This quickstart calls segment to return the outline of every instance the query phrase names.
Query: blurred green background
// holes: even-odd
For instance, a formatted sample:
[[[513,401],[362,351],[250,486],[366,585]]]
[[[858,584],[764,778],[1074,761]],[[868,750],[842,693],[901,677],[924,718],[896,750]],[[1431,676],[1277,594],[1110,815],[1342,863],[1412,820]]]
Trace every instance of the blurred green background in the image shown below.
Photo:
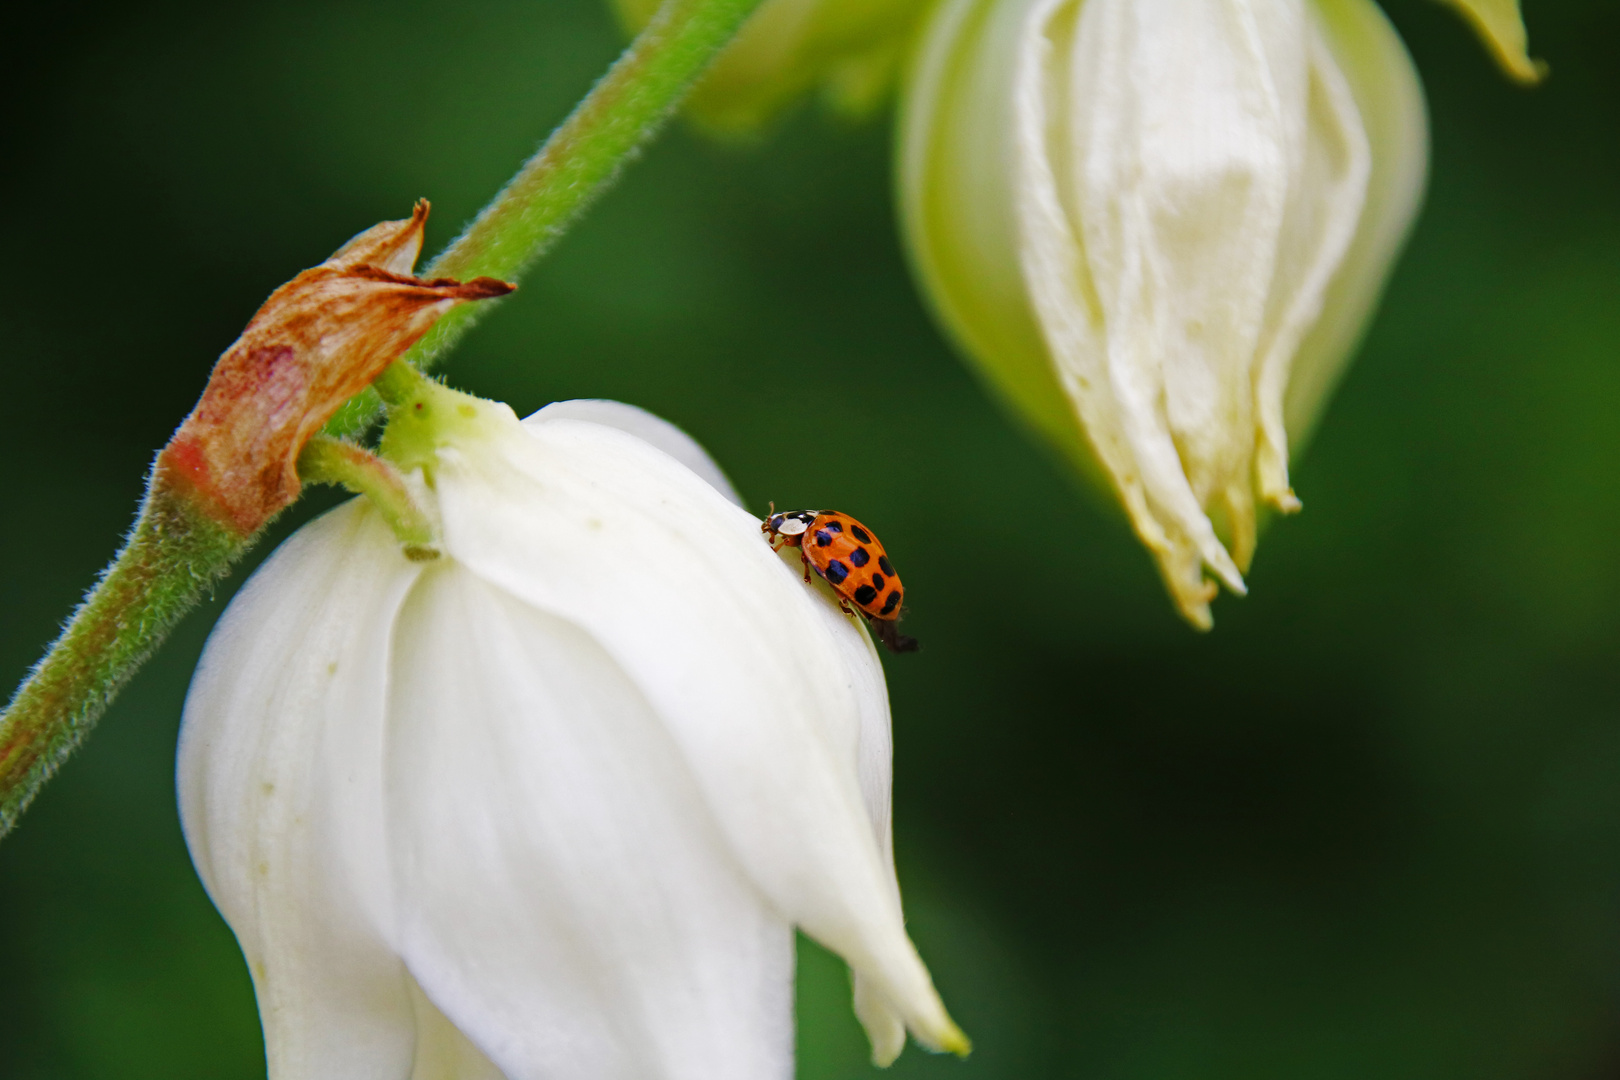
[[[848,128],[803,109],[758,148],[715,148],[677,129],[650,152],[450,363],[455,383],[530,411],[557,397],[621,397],[671,417],[708,445],[752,502],[838,506],[876,526],[905,574],[922,653],[892,662],[899,862],[915,938],[977,1050],[965,1064],[908,1050],[893,1075],[1121,1080],[1620,1077],[1620,65],[1620,8],[1598,0],[1527,0],[1534,49],[1554,75],[1533,93],[1508,85],[1453,14],[1428,0],[1389,0],[1430,93],[1435,150],[1429,203],[1361,354],[1295,477],[1307,510],[1264,537],[1246,600],[1221,599],[1208,637],[1177,622],[1143,551],[982,395],[931,324],[907,277],[888,196],[889,131]],[[597,0],[83,4],[66,1],[9,10],[0,37],[4,146],[0,367],[8,448],[0,522],[0,683],[19,679],[119,541],[151,455],[195,399],[210,366],[269,290],[367,225],[431,197],[430,250],[447,241],[613,58],[620,38]],[[238,575],[182,629],[0,850],[0,1074],[9,1079],[262,1077],[258,1025],[244,964],[189,868],[172,801],[172,749],[189,668]],[[871,1076],[838,964],[807,946],[801,969],[801,1075],[809,1080]],[[796,438],[807,425],[840,436],[831,455]],[[294,519],[334,501],[318,492]]]

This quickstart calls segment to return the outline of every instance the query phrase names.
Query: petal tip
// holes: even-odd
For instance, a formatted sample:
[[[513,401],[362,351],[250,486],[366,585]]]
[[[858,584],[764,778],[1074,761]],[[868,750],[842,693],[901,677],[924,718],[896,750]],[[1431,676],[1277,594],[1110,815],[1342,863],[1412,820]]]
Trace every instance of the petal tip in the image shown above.
[[[960,1058],[967,1058],[972,1053],[972,1041],[954,1022],[948,1022],[948,1030],[940,1043],[941,1050]]]
[[[1184,604],[1178,605],[1178,611],[1186,622],[1195,630],[1206,633],[1213,629],[1213,619],[1209,605],[1205,603],[1197,605],[1190,605]]]
[[[913,1027],[913,1033],[921,1044],[929,1050],[938,1053],[948,1053],[963,1059],[971,1052],[972,1044],[970,1039],[947,1013],[942,1003],[936,999],[935,1015],[925,1024]]]
[[[1545,61],[1528,56],[1528,40],[1518,0],[1445,0],[1457,9],[1472,26],[1490,50],[1504,72],[1522,86],[1533,86],[1541,82],[1551,70]]]
[[[948,1015],[943,1017],[928,1030],[914,1032],[919,1043],[926,1049],[935,1053],[947,1053],[963,1060],[972,1053],[972,1041]],[[900,1046],[891,1047],[874,1045],[872,1060],[877,1067],[886,1068],[899,1056]]]
[[[1205,553],[1206,563],[1224,585],[1233,593],[1240,596],[1247,596],[1247,588],[1238,565],[1227,551],[1217,543],[1211,550]],[[1212,585],[1209,591],[1211,600],[1216,589]]]
[[[898,1046],[886,1046],[880,1047],[874,1044],[871,1057],[872,1064],[878,1068],[889,1068],[899,1056],[904,1043]]]
[[[1545,60],[1520,55],[1512,58],[1504,57],[1499,59],[1513,79],[1526,87],[1540,84],[1550,73],[1550,66]]]

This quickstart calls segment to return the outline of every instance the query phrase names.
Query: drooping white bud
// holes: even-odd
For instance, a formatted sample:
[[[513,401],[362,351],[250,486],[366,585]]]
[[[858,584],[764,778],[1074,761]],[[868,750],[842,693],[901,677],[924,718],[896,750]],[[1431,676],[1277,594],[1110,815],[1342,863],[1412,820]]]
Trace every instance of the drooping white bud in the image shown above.
[[[259,996],[272,1080],[459,1078],[755,1078],[791,1076],[793,927],[799,927],[849,960],[877,1056],[892,1059],[907,1028],[932,1048],[963,1047],[905,933],[889,850],[889,729],[883,674],[865,631],[773,554],[706,454],[672,426],[615,402],[566,402],[520,424],[507,408],[428,384],[420,429],[396,434],[427,454],[420,478],[442,532],[436,561],[411,561],[371,507],[357,499],[305,527],[268,560],[232,603],[211,638],[187,701],[178,773],[186,840],[212,897],[240,939]]]
[[[935,12],[904,95],[900,187],[907,235],[918,271],[942,317],[991,381],[1038,429],[1115,495],[1153,555],[1183,616],[1206,628],[1215,587],[1206,572],[1240,593],[1257,532],[1257,506],[1298,509],[1288,478],[1289,440],[1308,429],[1359,333],[1416,208],[1427,158],[1421,89],[1399,40],[1370,0],[946,0]]]

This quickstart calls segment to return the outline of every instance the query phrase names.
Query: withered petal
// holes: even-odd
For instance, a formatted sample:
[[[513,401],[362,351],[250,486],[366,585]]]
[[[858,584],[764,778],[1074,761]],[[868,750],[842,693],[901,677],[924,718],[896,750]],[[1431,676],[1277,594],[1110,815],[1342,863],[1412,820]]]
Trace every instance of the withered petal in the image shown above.
[[[221,523],[245,536],[254,533],[300,494],[295,461],[304,445],[348,399],[363,390],[456,304],[506,295],[516,286],[490,278],[421,280],[407,274],[420,248],[428,204],[422,199],[410,220],[381,223],[350,241],[325,263],[303,272],[275,291],[250,321],[242,336],[222,355],[199,402],[160,456],[155,481],[188,488]]]
[[[423,246],[426,220],[430,211],[428,199],[418,199],[410,219],[382,222],[356,235],[339,248],[323,265],[329,266],[342,265],[347,266],[370,265],[401,274],[410,274]]]

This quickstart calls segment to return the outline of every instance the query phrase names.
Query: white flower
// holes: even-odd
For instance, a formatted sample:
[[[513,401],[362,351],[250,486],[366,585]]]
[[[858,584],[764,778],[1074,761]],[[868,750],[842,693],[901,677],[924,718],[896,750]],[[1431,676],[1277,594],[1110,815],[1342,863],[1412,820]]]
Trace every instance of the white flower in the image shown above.
[[[185,836],[198,869],[250,962],[273,1080],[773,1078],[792,1075],[793,926],[843,955],[856,974],[856,1006],[882,1061],[899,1053],[907,1027],[929,1047],[964,1048],[904,930],[889,848],[890,725],[882,671],[865,632],[772,552],[703,451],[673,427],[627,406],[592,401],[554,405],[520,424],[508,408],[433,386],[391,424],[385,443],[418,473],[419,493],[439,521],[443,558],[413,563],[365,499],[341,506],[298,532],[248,581],[213,632],[186,704],[178,773]]]
[[[1419,202],[1426,164],[1426,125],[1420,85],[1400,40],[1371,0],[945,0],[934,12],[904,93],[900,183],[904,223],[915,263],[940,314],[990,381],[1027,419],[1116,497],[1157,562],[1179,609],[1193,624],[1208,627],[1216,577],[1238,593],[1257,536],[1257,508],[1298,509],[1289,481],[1289,445],[1311,427],[1359,335]]]

